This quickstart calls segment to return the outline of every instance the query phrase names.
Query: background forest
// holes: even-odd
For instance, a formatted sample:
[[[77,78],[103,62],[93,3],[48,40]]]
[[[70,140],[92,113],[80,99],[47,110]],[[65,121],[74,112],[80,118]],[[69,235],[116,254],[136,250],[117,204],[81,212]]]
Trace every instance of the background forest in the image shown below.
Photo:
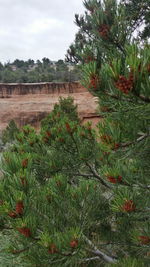
[[[79,72],[77,67],[73,64],[66,63],[66,62],[60,59],[60,60],[54,62],[47,58],[43,58],[40,62],[40,60],[35,61],[30,59],[26,61],[17,59],[13,62],[11,63],[9,62],[4,64],[0,63],[0,82],[7,83],[28,83],[49,82],[70,82],[79,80]]]

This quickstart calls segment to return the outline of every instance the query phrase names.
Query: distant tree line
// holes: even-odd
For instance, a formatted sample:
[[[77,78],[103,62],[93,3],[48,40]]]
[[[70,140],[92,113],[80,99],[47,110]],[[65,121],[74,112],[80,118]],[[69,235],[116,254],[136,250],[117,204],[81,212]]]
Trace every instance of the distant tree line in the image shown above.
[[[35,61],[31,59],[30,59],[26,61],[17,59],[12,62],[13,63],[8,62],[4,64],[3,65],[0,61],[0,82],[3,83],[24,83],[45,82],[70,82],[79,80],[79,74],[78,67],[74,65],[69,64],[65,62],[61,59],[57,61],[52,61],[48,58],[44,57],[41,61],[39,60]]]

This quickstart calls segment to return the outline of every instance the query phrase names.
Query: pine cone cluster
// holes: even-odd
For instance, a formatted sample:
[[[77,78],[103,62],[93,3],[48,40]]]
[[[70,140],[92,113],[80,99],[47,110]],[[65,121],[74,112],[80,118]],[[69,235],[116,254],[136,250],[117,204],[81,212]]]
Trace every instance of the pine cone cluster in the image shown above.
[[[97,74],[92,74],[90,77],[89,88],[97,89],[97,88],[99,84],[99,78]]]
[[[78,244],[78,240],[77,239],[73,239],[72,241],[71,239],[70,246],[70,247],[74,249],[75,248],[77,248]]]
[[[8,216],[14,219],[17,218],[17,217],[22,215],[24,210],[24,206],[23,201],[18,201],[16,204],[15,211],[10,211],[8,214]]]
[[[26,187],[27,185],[27,181],[25,177],[20,177],[21,182],[22,186]]]
[[[27,158],[21,161],[23,162],[21,163],[23,168],[27,168],[28,164],[28,159]]]
[[[49,247],[48,253],[51,254],[53,254],[58,253],[58,250],[55,244],[53,242]]]
[[[108,144],[112,143],[112,139],[111,136],[107,135],[102,135],[101,137],[101,141],[104,143]]]
[[[72,132],[72,130],[69,123],[67,121],[65,124],[67,132],[71,134]]]
[[[31,237],[31,232],[29,228],[27,227],[22,227],[17,229],[19,230],[18,231],[23,235],[26,237]]]
[[[15,210],[16,214],[21,215],[23,214],[24,206],[23,201],[19,201],[16,203],[16,207]]]
[[[150,64],[148,64],[147,69],[148,73],[150,73]]]
[[[46,131],[44,134],[43,138],[42,139],[44,143],[48,143],[50,138],[52,137],[50,136],[52,136],[50,131]]]
[[[148,236],[139,236],[138,238],[140,242],[140,243],[145,245],[150,243],[150,237]]]
[[[135,211],[136,208],[134,203],[133,200],[126,200],[122,207],[122,211],[129,212]]]
[[[119,78],[117,82],[115,84],[116,87],[121,91],[126,94],[128,94],[130,90],[131,91],[133,88],[133,74],[130,74],[129,79],[128,79],[124,76],[119,76]]]
[[[95,61],[95,58],[92,56],[88,56],[84,58],[85,63],[89,63],[90,62]]]
[[[108,181],[114,184],[119,183],[122,181],[122,176],[120,176],[120,175],[116,177],[109,175],[107,177]]]
[[[8,214],[8,216],[14,219],[18,216],[15,211],[10,211]]]
[[[110,27],[106,24],[102,24],[101,26],[100,24],[99,30],[98,30],[100,35],[102,38],[107,39],[109,35]]]

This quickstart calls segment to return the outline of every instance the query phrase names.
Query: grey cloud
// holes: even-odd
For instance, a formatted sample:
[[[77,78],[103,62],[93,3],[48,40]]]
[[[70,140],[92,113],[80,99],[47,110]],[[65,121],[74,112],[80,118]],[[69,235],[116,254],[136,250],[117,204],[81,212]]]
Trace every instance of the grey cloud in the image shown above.
[[[0,0],[0,61],[5,62],[9,60],[11,61],[16,58],[25,59],[31,58],[35,59],[40,59],[43,57],[48,57],[53,60],[56,60],[60,58],[64,58],[64,56],[69,45],[74,39],[75,32],[77,32],[77,28],[73,21],[75,13],[83,13],[84,8],[81,0],[54,0],[56,1],[48,0],[24,0]]]

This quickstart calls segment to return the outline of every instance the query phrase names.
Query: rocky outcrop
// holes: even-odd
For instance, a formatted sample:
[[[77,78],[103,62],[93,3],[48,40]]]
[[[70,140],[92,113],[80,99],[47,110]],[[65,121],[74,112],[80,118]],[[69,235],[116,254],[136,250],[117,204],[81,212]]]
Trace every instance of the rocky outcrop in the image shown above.
[[[76,82],[64,83],[60,82],[60,83],[44,82],[46,83],[4,83],[0,83],[0,98],[9,98],[17,95],[42,94],[54,94],[75,93],[82,92],[86,90],[80,83]]]
[[[74,102],[78,107],[78,111],[79,115],[83,122],[83,123],[90,120],[92,121],[94,126],[99,120],[99,117],[96,113],[96,100],[81,84],[77,82],[71,83],[43,83],[21,84],[0,84],[0,131],[4,129],[8,125],[9,121],[13,119],[17,124],[20,127],[26,124],[30,124],[37,128],[39,127],[41,121],[48,113],[52,111],[54,104],[58,102],[60,96],[64,97],[71,96],[74,98]]]

